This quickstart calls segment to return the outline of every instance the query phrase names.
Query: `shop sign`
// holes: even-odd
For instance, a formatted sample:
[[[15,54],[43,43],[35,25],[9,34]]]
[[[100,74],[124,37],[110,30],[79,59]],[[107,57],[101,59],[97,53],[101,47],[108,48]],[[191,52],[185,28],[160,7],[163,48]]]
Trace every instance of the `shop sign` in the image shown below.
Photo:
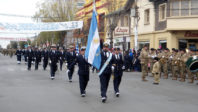
[[[186,31],[184,36],[187,37],[198,37],[198,32],[196,32]]]
[[[124,34],[122,35],[126,34],[129,34],[129,28],[127,27],[117,27],[115,30],[115,34]]]

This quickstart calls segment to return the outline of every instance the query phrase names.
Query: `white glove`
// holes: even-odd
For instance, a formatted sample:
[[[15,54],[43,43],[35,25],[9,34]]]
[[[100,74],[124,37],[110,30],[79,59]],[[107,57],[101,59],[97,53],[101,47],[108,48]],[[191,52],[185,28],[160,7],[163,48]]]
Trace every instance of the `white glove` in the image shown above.
[[[171,59],[174,57],[170,56],[170,60]]]
[[[193,60],[197,59],[197,56],[193,56]]]
[[[155,56],[152,56],[152,58],[155,58]]]
[[[161,57],[164,58],[164,56]]]
[[[69,73],[69,70],[67,70],[67,73]]]
[[[65,65],[67,66],[69,64],[66,63]]]
[[[51,61],[48,62],[51,64]]]
[[[122,69],[125,69],[125,66],[123,66]]]
[[[112,70],[114,70],[114,66],[112,66]]]

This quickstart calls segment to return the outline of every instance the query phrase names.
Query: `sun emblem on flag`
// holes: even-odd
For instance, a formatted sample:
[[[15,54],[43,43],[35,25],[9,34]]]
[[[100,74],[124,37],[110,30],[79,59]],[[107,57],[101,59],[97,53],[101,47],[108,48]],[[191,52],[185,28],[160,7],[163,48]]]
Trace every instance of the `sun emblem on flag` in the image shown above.
[[[94,40],[93,40],[95,44],[99,43],[99,39],[98,38],[94,38]]]

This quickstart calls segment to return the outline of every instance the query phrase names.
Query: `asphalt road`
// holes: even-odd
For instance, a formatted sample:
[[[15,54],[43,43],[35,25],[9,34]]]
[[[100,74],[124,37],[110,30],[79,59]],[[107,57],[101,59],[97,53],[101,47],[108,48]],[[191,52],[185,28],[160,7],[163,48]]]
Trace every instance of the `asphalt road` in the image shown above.
[[[90,74],[90,80],[87,89],[87,96],[83,99],[80,94],[78,79],[78,75],[74,72],[73,82],[69,84],[66,73],[66,69],[63,71],[58,71],[56,74],[55,80],[50,80],[49,71],[49,66],[46,72],[42,70],[42,65],[39,66],[38,72],[33,69],[31,71],[27,71],[27,68],[24,62],[20,65],[16,65],[16,58],[11,58],[0,55],[0,112],[198,112],[198,85],[194,84],[183,83],[178,81],[173,81],[170,79],[167,80],[161,79],[160,85],[152,85],[153,80],[150,76],[148,82],[141,82],[141,73],[134,72],[130,72],[124,73],[120,89],[121,95],[118,99],[114,95],[112,79],[111,78],[110,85],[108,91],[108,99],[105,104],[101,103],[100,94],[99,78],[98,78],[97,74]]]

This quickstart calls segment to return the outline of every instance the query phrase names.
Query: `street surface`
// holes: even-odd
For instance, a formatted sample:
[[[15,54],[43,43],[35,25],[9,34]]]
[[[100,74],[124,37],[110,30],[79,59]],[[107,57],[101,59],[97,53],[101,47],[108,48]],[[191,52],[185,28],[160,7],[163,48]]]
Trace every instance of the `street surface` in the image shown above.
[[[87,95],[84,99],[80,95],[79,85],[78,80],[78,76],[75,71],[73,78],[73,82],[69,84],[66,72],[66,68],[64,68],[64,71],[57,71],[56,74],[55,80],[50,80],[49,66],[46,71],[42,71],[42,65],[39,66],[39,70],[35,71],[33,66],[31,71],[27,71],[27,68],[23,61],[21,65],[16,65],[16,57],[11,58],[0,55],[0,112],[198,112],[198,85],[196,85],[197,81],[193,84],[188,84],[187,81],[184,83],[177,81],[173,81],[170,79],[166,80],[162,79],[159,85],[152,85],[153,80],[152,77],[148,77],[149,82],[141,82],[141,73],[133,72],[125,72],[122,80],[120,90],[121,94],[119,98],[114,97],[113,84],[112,79],[111,79],[108,91],[108,99],[105,104],[101,103],[100,94],[99,78],[96,73],[90,72],[90,80],[87,89]],[[75,70],[77,72],[77,66]]]

